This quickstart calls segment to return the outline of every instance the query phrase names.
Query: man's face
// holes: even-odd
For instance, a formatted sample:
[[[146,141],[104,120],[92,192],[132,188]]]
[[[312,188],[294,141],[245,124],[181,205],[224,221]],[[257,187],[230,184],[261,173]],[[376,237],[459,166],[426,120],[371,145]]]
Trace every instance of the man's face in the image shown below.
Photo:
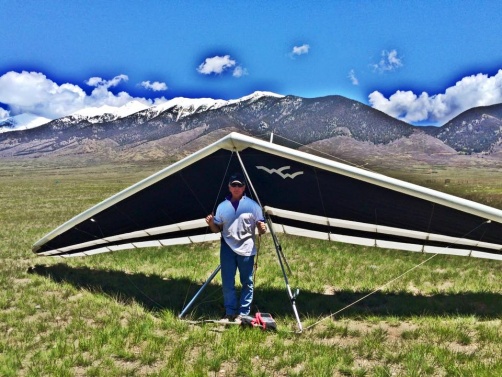
[[[233,183],[229,184],[229,189],[233,196],[238,196],[242,195],[244,191],[246,186],[244,184],[236,183]]]

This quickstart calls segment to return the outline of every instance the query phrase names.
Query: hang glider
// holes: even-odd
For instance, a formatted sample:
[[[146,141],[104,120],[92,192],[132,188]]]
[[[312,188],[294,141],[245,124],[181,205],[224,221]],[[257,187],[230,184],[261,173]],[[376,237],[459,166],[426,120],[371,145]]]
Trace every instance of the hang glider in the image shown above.
[[[276,232],[368,246],[421,252],[457,255],[502,260],[502,210],[494,208],[365,170],[236,133],[231,134],[113,196],[71,219],[43,237],[33,245],[33,252],[41,256],[66,257],[83,256],[127,249],[185,244],[219,239],[219,235],[210,232],[203,218],[212,212],[227,192],[226,181],[227,175],[240,170],[242,163]]]

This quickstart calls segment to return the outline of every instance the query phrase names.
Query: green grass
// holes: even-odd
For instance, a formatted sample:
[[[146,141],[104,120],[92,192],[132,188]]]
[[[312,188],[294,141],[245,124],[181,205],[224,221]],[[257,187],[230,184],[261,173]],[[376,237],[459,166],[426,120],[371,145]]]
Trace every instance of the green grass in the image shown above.
[[[447,256],[438,256],[355,305],[343,309],[431,256],[427,255],[361,247],[278,235],[293,273],[289,279],[292,287],[301,289],[297,304],[306,332],[298,335],[271,238],[267,235],[262,240],[258,262],[255,309],[272,313],[278,324],[278,332],[209,325],[191,325],[177,317],[180,311],[218,264],[218,243],[125,251],[82,258],[58,259],[37,257],[31,253],[31,245],[42,236],[75,215],[163,167],[158,164],[132,165],[78,164],[57,165],[37,160],[26,162],[1,162],[0,175],[0,376],[491,376],[502,375],[502,262]],[[466,170],[456,172],[444,170],[434,183],[424,173],[392,172],[409,180],[502,208],[502,172]],[[189,318],[213,318],[222,312],[221,282],[218,276],[195,304]],[[445,176],[456,177],[444,185]]]

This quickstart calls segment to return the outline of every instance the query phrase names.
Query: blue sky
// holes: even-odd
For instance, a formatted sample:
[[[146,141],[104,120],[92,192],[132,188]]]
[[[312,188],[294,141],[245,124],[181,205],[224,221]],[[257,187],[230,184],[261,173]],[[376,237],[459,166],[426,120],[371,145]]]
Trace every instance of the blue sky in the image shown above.
[[[502,102],[502,1],[293,1],[158,1],[0,0],[0,119],[25,112],[52,118],[66,115],[84,107],[104,105],[120,106],[133,99],[153,104],[176,97],[228,99],[236,99],[258,90],[307,97],[340,95],[359,101],[413,124],[441,124],[468,108]]]

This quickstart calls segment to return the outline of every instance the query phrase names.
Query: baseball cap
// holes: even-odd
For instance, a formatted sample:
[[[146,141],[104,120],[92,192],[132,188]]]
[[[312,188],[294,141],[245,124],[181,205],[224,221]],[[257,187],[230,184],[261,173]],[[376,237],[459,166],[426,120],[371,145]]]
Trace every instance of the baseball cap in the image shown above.
[[[231,175],[229,179],[229,184],[235,183],[244,184],[242,185],[246,184],[244,176],[240,173],[235,173]]]

